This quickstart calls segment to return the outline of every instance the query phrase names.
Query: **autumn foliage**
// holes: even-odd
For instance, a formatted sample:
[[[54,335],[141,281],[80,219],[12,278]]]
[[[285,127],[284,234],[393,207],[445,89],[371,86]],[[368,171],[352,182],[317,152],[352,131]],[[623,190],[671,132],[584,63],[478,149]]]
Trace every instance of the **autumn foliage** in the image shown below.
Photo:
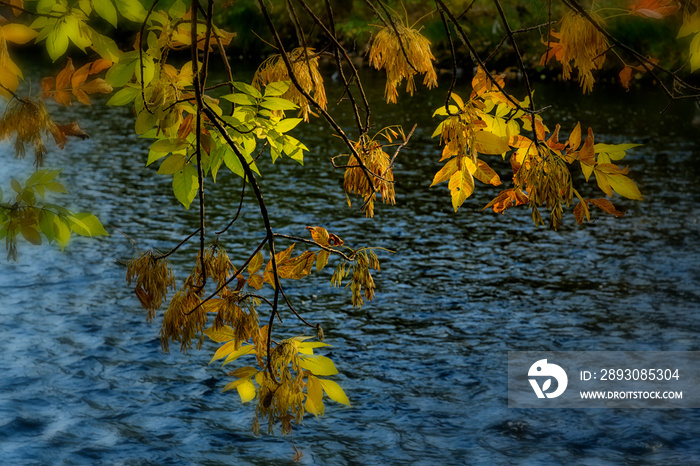
[[[333,378],[339,371],[327,356],[322,325],[307,321],[284,290],[290,281],[320,275],[331,265],[330,286],[348,288],[348,303],[358,308],[375,297],[379,256],[391,252],[378,246],[351,246],[353,238],[342,239],[322,226],[310,226],[292,236],[274,231],[258,179],[261,164],[287,160],[302,164],[310,149],[295,136],[295,128],[319,117],[345,145],[344,153],[329,156],[329,166],[339,168],[348,202],[368,217],[397,202],[395,185],[402,179],[394,164],[415,133],[397,125],[375,128],[369,101],[351,54],[336,33],[332,8],[316,10],[303,0],[284,1],[297,41],[289,48],[264,0],[255,0],[269,33],[261,43],[271,52],[250,81],[240,78],[226,51],[236,35],[216,22],[221,2],[202,0],[143,3],[137,0],[43,0],[36,2],[0,1],[7,17],[0,17],[0,95],[6,102],[0,121],[0,140],[12,141],[16,158],[31,150],[36,171],[24,182],[12,178],[10,193],[0,193],[0,238],[5,240],[9,259],[17,260],[19,239],[38,245],[44,240],[65,249],[72,233],[91,237],[108,233],[91,213],[74,213],[44,198],[68,192],[57,179],[61,170],[44,170],[52,140],[59,149],[70,149],[69,140],[88,138],[78,122],[61,122],[61,112],[51,115],[45,102],[51,100],[63,106],[94,105],[98,94],[109,94],[106,106],[126,106],[134,113],[133,131],[150,143],[142,162],[167,179],[182,208],[196,210],[197,222],[189,232],[173,232],[184,240],[162,252],[141,249],[136,241],[134,257],[124,260],[126,278],[149,321],[160,319],[160,339],[166,353],[174,343],[183,351],[205,347],[214,352],[210,362],[225,366],[227,380],[221,391],[236,390],[242,403],[255,402],[252,430],[289,433],[309,413],[318,417],[325,413],[324,398],[349,406],[351,401]],[[493,53],[509,42],[525,87],[520,96],[511,95],[506,79],[473,45],[468,29],[469,9],[457,15],[445,1],[436,0],[434,15],[444,24],[454,74],[443,104],[432,112],[436,122],[433,185],[445,186],[456,214],[481,183],[492,190],[493,199],[482,208],[500,213],[521,206],[530,210],[534,224],[561,228],[568,208],[578,224],[592,221],[594,208],[616,217],[625,214],[619,199],[642,200],[642,195],[622,161],[635,144],[609,144],[598,141],[592,128],[564,127],[548,118],[545,106],[538,109],[518,42],[521,33],[538,34],[543,47],[529,54],[540,57],[539,66],[561,70],[562,79],[576,79],[584,93],[594,92],[596,78],[605,65],[613,67],[624,89],[642,72],[654,77],[671,101],[698,97],[697,89],[666,68],[660,57],[651,57],[622,44],[608,29],[608,12],[599,1],[590,10],[573,0],[564,0],[565,13],[544,24],[513,31],[499,1],[492,2],[505,34]],[[402,88],[409,96],[418,91],[417,78],[429,89],[438,85],[434,53],[420,26],[380,2],[366,0],[376,24],[372,38],[366,45],[366,63],[386,76],[384,99],[391,104],[403,99]],[[660,21],[675,15],[681,25],[677,38],[689,42],[688,67],[691,73],[700,68],[700,3],[668,0],[640,0],[612,13],[632,21]],[[230,200],[232,217],[219,225],[206,214],[205,192],[223,170],[241,179],[241,199]],[[57,68],[29,93],[22,71],[13,58],[16,47],[35,45]],[[249,251],[225,233],[234,230],[247,191],[260,213],[262,241]],[[336,103],[353,115],[354,128],[337,124],[326,96],[324,59],[334,65],[343,94]],[[197,243],[189,274],[178,280],[168,259],[173,254],[185,254],[187,242]],[[283,311],[310,329],[311,335],[277,335],[274,331]],[[127,22],[137,33],[128,47],[120,47],[104,27],[120,28]],[[457,77],[457,47],[472,61],[464,68],[475,70],[463,83]],[[214,83],[213,68],[226,73],[223,81]],[[235,251],[247,258],[236,263],[226,251]]]

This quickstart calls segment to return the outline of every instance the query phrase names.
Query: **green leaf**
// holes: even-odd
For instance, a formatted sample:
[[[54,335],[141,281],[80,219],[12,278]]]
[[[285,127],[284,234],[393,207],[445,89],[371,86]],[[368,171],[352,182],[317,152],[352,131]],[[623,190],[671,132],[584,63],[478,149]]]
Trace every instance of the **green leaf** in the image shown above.
[[[61,183],[57,182],[50,182],[45,184],[46,189],[53,192],[59,193],[68,194],[68,192],[64,186]]]
[[[289,100],[278,97],[266,97],[260,104],[261,106],[270,110],[292,110],[298,108],[298,106]]]
[[[66,220],[65,220],[59,216],[54,216],[54,236],[61,248],[61,250],[64,250],[68,243],[70,238],[71,232]]]
[[[124,87],[133,77],[135,68],[136,58],[124,57],[125,54],[120,57],[119,62],[113,65],[107,72],[104,79],[111,85],[116,88]]]
[[[12,178],[10,183],[13,190],[19,193],[23,190],[22,189],[21,185],[16,179]]]
[[[183,169],[173,175],[173,180],[172,185],[175,196],[183,205],[187,210],[198,193],[199,184],[197,169],[191,164],[186,164]]]
[[[55,235],[54,224],[55,214],[49,211],[45,210],[41,210],[39,214],[39,226],[42,232],[49,242],[50,244],[55,239]]]
[[[89,47],[92,43],[91,39],[83,33],[84,21],[80,20],[73,15],[68,15],[64,17],[65,25],[64,30],[69,39],[79,48],[84,52],[86,47]]]
[[[182,138],[169,138],[167,139],[161,139],[157,141],[152,144],[150,150],[154,152],[167,153],[175,152],[180,151],[189,147],[190,143],[186,139]]]
[[[187,7],[182,0],[176,0],[168,12],[171,18],[178,20],[182,19],[187,11]]]
[[[55,24],[52,30],[50,31],[46,40],[46,45],[47,51],[50,57],[54,62],[66,52],[69,44],[69,38],[64,29],[65,22],[59,20]]]
[[[172,175],[179,171],[184,167],[187,160],[185,156],[181,154],[172,154],[165,159],[160,166],[156,174]]]
[[[620,160],[625,157],[626,151],[632,148],[637,147],[642,145],[640,144],[620,144],[614,145],[598,143],[594,145],[594,151],[597,155],[603,153],[608,155],[611,160]]]
[[[228,94],[221,97],[223,99],[238,105],[256,106],[258,102],[255,98],[247,94],[241,93],[235,94]]]
[[[324,391],[328,397],[335,401],[345,405],[350,406],[349,400],[340,385],[335,382],[331,380],[325,379],[318,379],[322,386]]]
[[[139,23],[143,22],[145,18],[147,13],[142,4],[137,0],[116,0],[116,4],[117,8],[123,17],[130,21],[134,22]]]
[[[83,236],[109,236],[99,220],[93,214],[87,213],[79,213],[66,217],[71,224],[71,229],[77,234]]]
[[[111,106],[122,106],[128,104],[134,100],[136,96],[140,94],[140,89],[133,87],[128,86],[123,88],[118,91],[107,101],[106,105]]]
[[[231,149],[227,148],[226,152],[224,154],[224,162],[231,172],[241,177],[245,176],[245,172],[241,163],[239,159],[236,155]]]
[[[119,49],[115,41],[108,37],[93,31],[92,38],[92,45],[101,57],[114,63],[119,62]]]
[[[269,97],[280,96],[286,93],[290,86],[290,81],[277,81],[279,82],[274,82],[267,85],[264,93],[264,97]]]
[[[275,130],[280,133],[284,133],[291,130],[297,126],[304,119],[300,118],[285,118],[278,123],[275,127]]]
[[[262,95],[259,90],[249,84],[242,82],[232,82],[233,86],[237,89],[244,93],[249,95],[257,99],[261,99]]]
[[[107,21],[116,28],[118,25],[118,20],[117,11],[111,0],[93,0],[93,6],[97,14],[101,17]]]

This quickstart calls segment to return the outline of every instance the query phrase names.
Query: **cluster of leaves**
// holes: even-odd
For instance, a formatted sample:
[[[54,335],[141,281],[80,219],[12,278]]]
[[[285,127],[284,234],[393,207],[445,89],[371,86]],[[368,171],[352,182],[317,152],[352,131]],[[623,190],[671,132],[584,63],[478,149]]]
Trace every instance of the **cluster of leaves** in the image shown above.
[[[95,215],[88,213],[73,213],[64,207],[43,201],[47,193],[67,193],[65,186],[56,180],[61,170],[36,170],[26,181],[24,185],[12,177],[11,186],[14,196],[10,195],[5,198],[0,188],[0,239],[5,239],[8,256],[8,260],[17,260],[17,240],[20,236],[30,243],[37,245],[42,244],[42,234],[48,243],[57,242],[63,251],[69,241],[72,233],[84,236],[91,236],[108,235]]]
[[[638,63],[630,66],[616,50],[615,46],[625,49],[624,45],[617,42],[605,29],[606,24],[604,14],[614,17],[624,16],[655,20],[678,14],[682,10],[683,22],[676,38],[692,37],[689,53],[689,62],[691,73],[700,68],[700,2],[684,2],[683,8],[678,0],[640,0],[630,2],[628,8],[610,8],[595,1],[591,10],[585,10],[577,5],[564,15],[559,22],[559,31],[552,30],[543,41],[547,46],[547,51],[541,56],[540,65],[544,65],[555,59],[562,64],[562,74],[564,79],[571,79],[574,67],[577,71],[578,79],[584,93],[592,92],[595,80],[593,72],[602,68],[608,54],[614,54],[623,66],[618,76],[623,86],[627,89],[635,71],[638,76],[650,71],[657,78],[655,71],[660,60],[649,56],[644,56],[634,51],[627,50]],[[659,70],[671,74],[675,74],[662,69]]]
[[[577,222],[582,223],[584,217],[590,222],[589,204],[593,204],[608,213],[619,216],[624,214],[605,199],[585,199],[574,187],[569,167],[577,161],[587,182],[593,173],[600,189],[610,197],[615,192],[629,199],[642,200],[642,195],[632,180],[627,177],[628,171],[612,162],[623,159],[627,151],[637,144],[594,144],[593,131],[589,128],[585,143],[581,144],[581,124],[575,127],[566,143],[559,143],[559,124],[550,132],[539,116],[526,115],[522,108],[527,106],[529,102],[520,102],[503,92],[503,75],[491,81],[481,68],[472,81],[472,94],[466,102],[456,94],[450,95],[455,104],[441,107],[433,115],[446,117],[437,127],[432,136],[440,135],[444,147],[441,161],[447,161],[434,177],[432,185],[448,180],[455,212],[473,192],[475,178],[483,183],[498,186],[502,184],[500,177],[486,162],[480,159],[479,155],[501,155],[504,160],[510,155],[509,159],[513,175],[513,187],[503,190],[486,207],[502,214],[510,206],[529,205],[535,225],[545,224],[539,209],[544,206],[550,215],[549,222],[551,228],[556,229],[561,225],[564,206],[570,206],[575,195],[580,200],[574,211]],[[523,135],[523,131],[532,133],[533,139]]]
[[[168,351],[170,342],[179,342],[183,352],[191,349],[195,340],[200,348],[205,335],[215,342],[223,343],[215,352],[210,363],[223,359],[222,367],[244,356],[254,357],[255,363],[227,373],[237,379],[227,384],[222,391],[237,389],[243,403],[257,399],[256,415],[253,422],[253,431],[258,432],[261,420],[267,419],[269,433],[273,431],[274,423],[280,421],[283,434],[291,430],[291,422],[300,423],[306,411],[317,416],[324,414],[323,391],[332,400],[349,405],[348,398],[337,383],[319,376],[330,376],[338,373],[334,363],[327,357],[313,354],[313,349],[330,346],[322,341],[306,342],[311,337],[295,337],[277,342],[271,340],[271,322],[261,326],[258,312],[261,302],[270,302],[258,293],[266,283],[275,290],[281,286],[281,280],[301,279],[311,274],[314,268],[319,272],[326,266],[331,254],[338,254],[343,258],[332,278],[333,284],[339,285],[347,269],[353,273],[349,285],[353,294],[353,304],[361,306],[360,287],[365,286],[365,297],[371,300],[374,296],[374,284],[368,268],[379,270],[379,261],[373,250],[363,249],[355,251],[344,246],[344,241],[321,226],[307,227],[313,239],[305,241],[319,248],[317,252],[306,250],[294,256],[295,242],[266,263],[260,246],[248,259],[241,269],[235,269],[223,247],[215,244],[205,249],[204,257],[198,255],[195,267],[172,298],[164,314],[161,330],[161,340],[164,350]],[[127,263],[127,281],[136,281],[135,293],[151,319],[176,281],[166,256],[148,250],[136,256]],[[215,284],[215,291],[205,298],[206,276]],[[323,341],[323,331],[318,326],[316,335]],[[344,247],[349,253],[343,253],[338,247]],[[273,272],[273,263],[277,270],[277,279]]]

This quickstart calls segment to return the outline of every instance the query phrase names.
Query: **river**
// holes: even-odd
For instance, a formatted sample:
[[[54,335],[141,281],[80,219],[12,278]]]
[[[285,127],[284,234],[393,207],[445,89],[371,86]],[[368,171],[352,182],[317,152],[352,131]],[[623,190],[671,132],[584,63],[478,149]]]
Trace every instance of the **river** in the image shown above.
[[[560,121],[564,140],[578,120],[594,129],[597,143],[643,142],[625,160],[646,201],[617,200],[628,215],[618,219],[595,211],[595,223],[578,227],[570,211],[559,233],[533,226],[524,208],[501,215],[479,210],[499,191],[482,185],[455,215],[446,184],[428,188],[440,158],[430,113],[443,102],[441,92],[419,92],[412,100],[402,93],[399,106],[376,105],[374,112],[377,128],[388,124],[420,125],[409,147],[399,156],[395,170],[397,206],[377,206],[373,221],[346,204],[341,175],[328,161],[341,147],[329,138],[330,130],[316,119],[297,134],[310,148],[304,168],[289,160],[261,164],[261,185],[277,232],[304,236],[306,225],[323,225],[353,246],[369,244],[397,251],[379,254],[383,270],[375,275],[378,297],[359,311],[351,308],[348,290],[330,289],[330,270],[288,286],[288,293],[308,320],[322,323],[339,374],[336,378],[351,399],[352,409],[329,401],[322,421],[308,416],[292,437],[304,454],[301,464],[672,464],[700,463],[700,411],[689,409],[513,409],[507,407],[507,353],[514,350],[700,351],[700,199],[696,109],[679,103],[662,116],[663,96],[647,88],[627,92],[603,85],[584,98],[575,86],[538,84],[536,102],[552,104],[544,119],[552,126]],[[7,464],[247,464],[291,463],[294,452],[289,438],[251,434],[252,404],[242,405],[235,392],[221,394],[226,372],[215,364],[207,366],[212,350],[162,355],[156,323],[151,324],[124,281],[125,269],[117,262],[135,254],[130,240],[110,228],[117,228],[147,247],[169,248],[196,227],[196,208],[187,213],[176,205],[167,177],[156,176],[154,167],[144,168],[148,142],[134,137],[129,111],[99,107],[70,107],[61,119],[77,119],[91,139],[70,142],[65,151],[51,150],[47,164],[65,168],[61,177],[71,192],[71,208],[96,213],[113,234],[101,239],[74,238],[64,254],[57,247],[21,245],[19,262],[0,265],[0,463]],[[248,194],[241,220],[226,238],[232,258],[239,259],[264,236],[254,199]],[[241,179],[222,175],[207,197],[212,225],[224,225],[237,205]],[[13,160],[10,145],[0,145],[4,167],[1,184],[31,163]],[[173,258],[180,279],[194,256],[192,247]],[[368,76],[370,97],[380,101],[384,81]],[[305,332],[290,316],[284,316],[288,336]]]

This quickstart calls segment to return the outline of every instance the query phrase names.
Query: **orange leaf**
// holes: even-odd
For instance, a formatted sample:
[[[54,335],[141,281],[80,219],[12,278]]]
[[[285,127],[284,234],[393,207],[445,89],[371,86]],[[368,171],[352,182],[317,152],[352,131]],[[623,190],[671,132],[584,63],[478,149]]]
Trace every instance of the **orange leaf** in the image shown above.
[[[74,90],[82,86],[88,76],[91,64],[87,64],[75,71],[71,79],[71,85]]]
[[[57,75],[56,80],[56,89],[59,90],[63,89],[69,86],[71,79],[72,74],[74,73],[75,69],[72,63],[72,59],[68,57],[68,62],[65,68]]]
[[[582,164],[591,165],[595,165],[594,137],[592,129],[589,126],[588,131],[588,135],[579,153],[578,158]]]
[[[486,205],[482,210],[484,210],[490,207],[497,213],[503,213],[508,208],[514,205],[519,206],[527,203],[529,198],[521,190],[514,188],[510,188],[499,193],[499,195]]]
[[[89,74],[91,75],[99,73],[104,70],[109,68],[114,64],[109,60],[101,58],[94,61],[91,66]]]
[[[42,88],[46,98],[46,94],[54,87],[55,81],[54,77],[46,77],[42,79]]]
[[[629,83],[632,77],[632,68],[628,66],[625,66],[618,75],[623,86],[626,90],[629,90]]]
[[[82,89],[77,89],[77,88],[72,90],[73,95],[74,95],[79,102],[85,105],[91,105],[91,102],[88,96]]]
[[[649,18],[658,19],[674,14],[680,9],[680,6],[676,0],[641,0],[630,6],[630,14]]]
[[[66,125],[55,125],[55,130],[52,129],[52,134],[57,144],[62,150],[65,146],[67,136],[73,136],[78,137],[83,140],[88,139],[89,135],[82,130],[79,126],[75,121]]]
[[[72,105],[71,100],[71,95],[69,92],[65,91],[59,91],[54,94],[54,98],[56,102],[67,106],[71,106]]]
[[[587,201],[596,206],[607,213],[611,214],[617,217],[625,216],[625,212],[619,211],[615,207],[609,200],[605,199],[587,199]]]
[[[329,235],[328,231],[324,228],[319,226],[307,226],[306,229],[310,231],[312,237],[315,242],[324,246],[329,246]]]
[[[101,78],[97,78],[92,80],[85,84],[82,88],[83,91],[88,94],[101,93],[107,94],[112,92],[113,90],[112,86],[103,79]]]

